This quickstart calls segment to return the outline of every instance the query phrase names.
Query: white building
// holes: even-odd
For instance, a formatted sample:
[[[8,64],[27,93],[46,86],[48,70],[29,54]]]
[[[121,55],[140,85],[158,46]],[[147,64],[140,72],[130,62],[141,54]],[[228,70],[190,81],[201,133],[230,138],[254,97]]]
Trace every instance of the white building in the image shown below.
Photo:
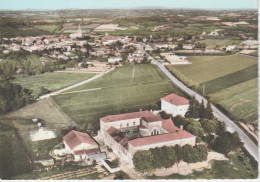
[[[231,51],[236,49],[236,45],[231,45],[226,47],[226,51]]]
[[[166,96],[162,98],[161,99],[161,110],[163,110],[167,113],[172,114],[173,116],[182,115],[180,116],[185,116],[186,111],[187,112],[189,105],[189,100],[187,100],[187,99],[177,95],[173,93],[171,94]]]
[[[79,23],[78,32],[70,34],[70,38],[72,39],[81,38],[82,36],[82,32],[80,26],[80,25]]]
[[[111,57],[109,58],[108,59],[108,63],[113,63],[121,61],[123,59],[120,57]]]
[[[100,160],[100,157],[103,158],[103,159],[107,157],[103,154],[105,153],[100,153],[99,146],[99,145],[89,134],[73,130],[63,137],[63,144],[64,142],[66,152],[70,154],[73,154],[75,162],[76,161],[85,160],[91,158],[91,159]]]
[[[140,111],[138,112],[129,113],[114,115],[110,115],[100,118],[100,130],[98,134],[100,140],[104,141],[105,145],[113,149],[113,151],[118,157],[127,160],[131,164],[134,153],[139,150],[148,150],[151,148],[167,146],[173,146],[177,144],[181,146],[188,144],[195,146],[196,137],[188,132],[180,128],[176,127],[171,119],[164,120],[158,115],[156,115],[148,111]]]

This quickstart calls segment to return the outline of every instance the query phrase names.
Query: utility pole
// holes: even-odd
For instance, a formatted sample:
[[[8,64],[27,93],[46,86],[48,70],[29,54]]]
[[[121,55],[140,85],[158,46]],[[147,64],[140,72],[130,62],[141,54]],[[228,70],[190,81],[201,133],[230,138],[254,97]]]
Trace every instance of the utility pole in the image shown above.
[[[203,94],[204,96],[205,89],[205,85],[203,83]]]

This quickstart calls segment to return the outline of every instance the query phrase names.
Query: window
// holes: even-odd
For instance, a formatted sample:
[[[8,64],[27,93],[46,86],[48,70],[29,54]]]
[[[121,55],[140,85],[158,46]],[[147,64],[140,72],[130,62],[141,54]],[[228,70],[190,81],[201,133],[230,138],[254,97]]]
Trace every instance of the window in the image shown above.
[[[120,128],[122,128],[122,124],[120,124]]]
[[[127,123],[127,127],[129,127],[129,123]]]
[[[135,126],[135,122],[133,122],[133,126]]]

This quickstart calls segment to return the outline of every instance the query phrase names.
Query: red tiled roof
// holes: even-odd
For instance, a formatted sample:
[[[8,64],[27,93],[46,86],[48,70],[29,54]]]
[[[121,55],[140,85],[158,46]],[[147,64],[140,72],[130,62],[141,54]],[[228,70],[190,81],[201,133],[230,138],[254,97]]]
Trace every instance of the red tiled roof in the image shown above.
[[[135,147],[147,145],[158,143],[170,141],[182,139],[185,139],[195,137],[195,136],[184,130],[180,130],[180,131],[174,133],[170,133],[159,135],[143,137],[144,138],[139,138],[132,140],[131,139],[128,143]]]
[[[142,128],[147,128],[147,127],[143,125],[140,125],[137,127]]]
[[[99,146],[98,145],[94,140],[93,140],[89,134],[72,130],[72,131],[68,133],[68,134],[63,137],[63,139],[70,148],[72,150],[76,147],[82,143],[86,143],[90,144]]]
[[[175,105],[185,105],[189,104],[189,100],[183,97],[177,95],[177,94],[171,93],[173,94],[170,94],[162,98],[161,99],[171,103]]]
[[[142,118],[142,119],[148,122],[161,121],[162,121],[162,118],[158,115],[152,115],[154,116],[150,116],[146,117],[147,116],[143,117]]]
[[[120,130],[113,127],[110,127],[110,128],[105,131],[115,140],[115,141],[121,145],[126,148],[129,140],[129,138],[122,132]]]
[[[73,155],[78,155],[87,154],[87,155],[96,153],[100,152],[98,148],[92,148],[94,149],[82,150],[77,150],[73,152],[75,154]]]
[[[109,115],[101,118],[99,119],[103,121],[104,122],[110,122],[122,120],[131,119],[137,118],[148,117],[153,117],[157,116],[156,117],[158,116],[154,114],[148,111],[140,111],[138,112],[129,113],[114,115]]]
[[[166,120],[163,120],[162,123],[162,128],[166,130],[170,133],[173,133],[179,130],[181,130],[181,129],[175,126],[171,118],[170,118]]]

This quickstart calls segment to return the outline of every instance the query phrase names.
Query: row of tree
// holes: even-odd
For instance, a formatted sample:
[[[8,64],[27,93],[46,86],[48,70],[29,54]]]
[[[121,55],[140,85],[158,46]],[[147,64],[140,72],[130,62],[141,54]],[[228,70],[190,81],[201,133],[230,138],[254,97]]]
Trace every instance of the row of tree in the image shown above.
[[[189,104],[189,106],[188,110],[185,115],[185,117],[190,118],[198,118],[213,119],[214,117],[213,112],[212,110],[210,101],[207,102],[207,106],[205,108],[205,105],[203,99],[201,103],[200,103],[196,100],[194,96],[193,96]]]
[[[195,145],[197,146],[186,145],[182,147],[180,145],[176,145],[173,147],[168,147],[166,146],[158,148],[154,148],[147,150],[143,151],[145,150],[138,151],[134,154],[133,159],[133,163],[136,171],[141,172],[141,173],[154,171],[156,169],[164,168],[168,168],[172,167],[175,163],[177,163],[181,161],[184,161],[188,163],[192,163],[204,161],[207,159],[207,149],[205,145]]]
[[[0,84],[0,113],[5,113],[16,110],[34,101],[34,99],[31,94],[31,92],[30,90],[19,85],[8,82],[4,82]]]

